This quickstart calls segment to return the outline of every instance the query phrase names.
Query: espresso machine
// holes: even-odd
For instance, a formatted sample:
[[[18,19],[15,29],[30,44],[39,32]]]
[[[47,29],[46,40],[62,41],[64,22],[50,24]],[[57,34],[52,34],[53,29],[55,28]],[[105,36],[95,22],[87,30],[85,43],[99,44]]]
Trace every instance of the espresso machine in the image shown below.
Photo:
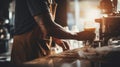
[[[117,8],[118,0],[101,0],[100,3],[99,8],[101,9],[101,13],[103,16],[99,18],[96,18],[95,21],[100,24],[99,35],[99,40],[101,41],[101,45],[105,46],[109,45],[111,41],[115,41],[116,42],[120,40],[120,12],[117,12]]]

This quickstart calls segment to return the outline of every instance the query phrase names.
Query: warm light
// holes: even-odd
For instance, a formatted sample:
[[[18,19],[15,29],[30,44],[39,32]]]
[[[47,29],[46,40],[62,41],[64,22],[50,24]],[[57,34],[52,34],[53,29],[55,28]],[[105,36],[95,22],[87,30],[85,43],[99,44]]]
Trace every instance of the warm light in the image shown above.
[[[3,29],[0,29],[0,33],[4,32],[3,31]]]
[[[0,37],[2,40],[4,37],[3,33]]]
[[[103,14],[103,17],[108,17],[108,15],[107,14]]]
[[[97,27],[97,23],[91,22],[85,22],[84,24],[84,28],[96,28]]]
[[[94,8],[90,7],[92,8],[87,8],[85,11],[85,19],[88,21],[93,21],[97,18],[100,17],[100,10],[96,8]]]
[[[97,28],[95,29],[99,28],[99,27],[98,23],[95,23],[95,19],[101,17],[101,14],[99,9],[92,7],[87,7],[89,8],[85,9],[85,15],[84,19],[85,17],[84,29],[87,28],[88,29],[93,28]]]

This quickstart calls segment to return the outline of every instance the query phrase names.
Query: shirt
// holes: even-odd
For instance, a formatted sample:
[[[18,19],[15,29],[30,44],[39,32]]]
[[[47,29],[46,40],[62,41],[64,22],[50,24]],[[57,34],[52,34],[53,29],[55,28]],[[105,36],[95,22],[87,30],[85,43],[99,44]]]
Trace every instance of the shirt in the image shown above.
[[[23,34],[28,32],[32,30],[37,24],[34,19],[34,16],[40,14],[44,13],[49,12],[49,10],[48,1],[46,0],[16,0],[15,5],[16,3],[15,12],[15,33],[13,34],[18,35]]]

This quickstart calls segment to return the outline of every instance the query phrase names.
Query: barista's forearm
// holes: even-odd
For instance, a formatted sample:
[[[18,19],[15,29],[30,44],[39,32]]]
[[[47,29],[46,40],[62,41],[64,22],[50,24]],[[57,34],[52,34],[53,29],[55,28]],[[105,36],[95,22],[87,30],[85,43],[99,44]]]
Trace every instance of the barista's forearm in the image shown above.
[[[63,27],[62,27],[56,23],[52,20],[52,15],[51,17],[49,13],[47,13],[43,15],[38,15],[34,17],[36,21],[39,25],[39,26],[43,25],[45,30],[47,30],[48,34],[51,36],[62,39],[76,39],[76,35],[73,34],[64,30]]]

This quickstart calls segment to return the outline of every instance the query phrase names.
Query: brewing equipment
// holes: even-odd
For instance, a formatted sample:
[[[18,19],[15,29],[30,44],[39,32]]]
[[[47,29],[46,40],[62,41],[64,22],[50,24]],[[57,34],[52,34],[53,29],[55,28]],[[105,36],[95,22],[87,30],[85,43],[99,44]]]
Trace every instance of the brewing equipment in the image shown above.
[[[116,42],[120,40],[120,12],[117,12],[117,2],[119,1],[115,0],[110,1],[112,0],[101,0],[100,3],[101,12],[103,15],[103,17],[95,19],[96,22],[100,23],[100,27],[99,31],[100,39],[102,42],[101,41],[102,45],[109,45],[111,40],[112,42],[114,40],[115,41],[116,39]]]

